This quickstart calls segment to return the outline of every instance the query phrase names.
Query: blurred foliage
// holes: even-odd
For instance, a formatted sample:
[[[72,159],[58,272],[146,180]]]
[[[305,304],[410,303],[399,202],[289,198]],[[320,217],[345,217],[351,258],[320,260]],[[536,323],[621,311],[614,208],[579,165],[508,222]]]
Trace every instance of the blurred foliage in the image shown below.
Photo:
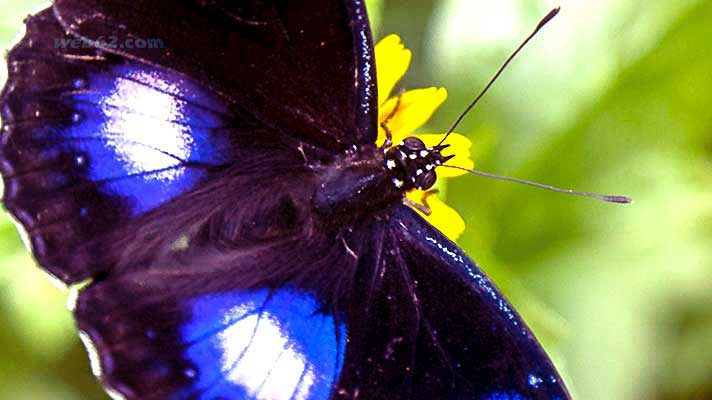
[[[469,225],[460,243],[499,285],[536,332],[559,367],[576,399],[712,399],[712,142],[712,23],[712,2],[692,0],[647,2],[602,0],[594,2],[562,1],[562,12],[520,56],[458,130],[472,137],[477,168],[582,190],[625,193],[637,201],[631,206],[615,206],[472,176],[450,180],[446,191],[449,203],[459,210]],[[444,131],[504,59],[554,3],[543,0],[376,0],[368,2],[378,37],[397,32],[414,52],[413,65],[402,86],[409,88],[436,85],[447,87],[451,96],[427,129]],[[105,399],[94,379],[65,305],[68,292],[55,289],[33,264],[8,217],[3,216],[0,231],[0,399]],[[19,29],[23,16],[38,5],[36,1],[0,1],[0,46],[6,48]]]

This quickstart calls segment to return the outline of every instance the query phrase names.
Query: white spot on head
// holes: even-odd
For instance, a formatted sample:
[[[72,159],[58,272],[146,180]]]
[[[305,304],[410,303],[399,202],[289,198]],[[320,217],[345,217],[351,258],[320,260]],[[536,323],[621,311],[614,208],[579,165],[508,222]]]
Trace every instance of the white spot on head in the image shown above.
[[[393,182],[396,188],[400,188],[403,187],[404,183],[403,181],[397,178],[395,178],[394,177]]]
[[[426,156],[430,153],[426,150],[422,150],[419,152],[419,156],[425,158],[423,157],[428,157]]]
[[[412,153],[408,155],[408,159],[409,157],[412,161],[413,160],[417,158],[417,155],[414,153]]]
[[[389,159],[386,163],[387,168],[390,170],[394,169],[396,166],[395,160]]]
[[[418,176],[422,174],[423,173],[422,169],[417,169],[416,172],[416,176]]]
[[[425,167],[427,171],[431,171],[433,169],[433,165],[431,164],[427,164]]]
[[[440,165],[441,163],[441,161],[440,160],[436,160],[435,163],[436,165]]]

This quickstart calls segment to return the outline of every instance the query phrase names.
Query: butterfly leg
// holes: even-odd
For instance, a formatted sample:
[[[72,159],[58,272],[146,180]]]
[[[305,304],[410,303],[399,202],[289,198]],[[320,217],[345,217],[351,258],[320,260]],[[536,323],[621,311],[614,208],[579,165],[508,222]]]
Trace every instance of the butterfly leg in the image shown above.
[[[309,161],[304,150],[304,146],[302,142],[301,141],[299,145],[297,148],[303,158],[305,163],[304,164],[305,166],[309,164]]]
[[[354,250],[348,244],[343,236],[340,236],[340,239],[344,247],[348,254],[356,260],[358,260],[358,254],[356,254]]]
[[[381,147],[381,150],[387,150],[393,145],[392,140],[392,133],[388,126],[387,126],[390,121],[394,116],[400,107],[404,91],[405,90],[401,90],[398,96],[395,107],[393,109],[385,119],[380,124],[381,128],[383,128],[387,137]]]
[[[433,195],[438,194],[440,190],[435,189],[426,191],[421,199],[422,204],[413,201],[405,197],[403,200],[405,204],[421,212],[427,216],[431,215],[432,211],[428,203],[428,198]]]

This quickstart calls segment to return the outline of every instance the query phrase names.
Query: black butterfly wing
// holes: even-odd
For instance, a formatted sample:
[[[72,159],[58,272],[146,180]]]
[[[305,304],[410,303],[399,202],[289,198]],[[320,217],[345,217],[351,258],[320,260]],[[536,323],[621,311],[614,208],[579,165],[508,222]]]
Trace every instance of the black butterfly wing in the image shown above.
[[[0,98],[3,125],[0,146],[0,168],[5,184],[4,205],[23,226],[37,260],[49,272],[68,284],[82,281],[110,268],[117,261],[107,249],[108,243],[140,235],[132,222],[158,210],[171,217],[167,221],[197,219],[204,211],[193,205],[165,211],[164,206],[208,182],[222,180],[222,170],[260,158],[260,164],[291,167],[283,158],[299,157],[299,144],[308,153],[310,140],[317,155],[331,154],[334,149],[375,140],[373,84],[370,35],[363,5],[350,2],[242,2],[238,5],[215,2],[61,2],[27,19],[27,33],[8,55],[9,78]],[[107,48],[109,42],[150,36],[163,40],[164,48]],[[105,39],[104,47],[79,38],[71,31]],[[203,201],[204,206],[218,201],[214,198]],[[325,24],[328,30],[315,29]]]
[[[215,96],[196,83],[172,72],[132,63],[90,47],[62,48],[55,41],[72,39],[57,22],[50,8],[27,19],[27,34],[8,55],[9,77],[0,98],[3,126],[0,148],[0,168],[5,186],[3,203],[24,227],[36,258],[51,273],[64,282],[76,282],[90,277],[107,266],[102,257],[105,252],[105,240],[100,240],[106,233],[127,226],[130,221],[154,209],[189,190],[208,177],[211,169],[227,162],[232,156],[230,135],[225,128],[232,117]]]
[[[485,274],[455,245],[408,207],[396,206],[389,214],[387,223],[376,228],[371,244],[359,268],[355,286],[361,289],[349,303],[348,342],[345,362],[336,398],[412,399],[569,399],[566,389],[554,367],[525,323]]]
[[[276,189],[284,198],[274,197],[275,188],[271,186],[236,195],[236,204],[252,204],[247,222],[221,218],[202,235],[195,235],[194,244],[156,258],[149,264],[126,265],[106,279],[101,279],[79,292],[74,314],[94,361],[95,371],[107,388],[130,399],[330,399],[343,366],[348,339],[344,314],[337,306],[338,293],[348,293],[350,278],[356,269],[356,261],[345,249],[344,242],[320,230],[312,214],[300,212],[316,182],[304,178],[301,183],[309,188]],[[256,217],[255,204],[271,209],[266,215],[277,215],[278,222]],[[269,177],[274,181],[289,182],[298,177],[282,174]],[[221,240],[230,236],[229,243]]]
[[[352,145],[374,142],[377,111],[371,36],[365,6],[362,1],[307,0],[273,1],[259,0],[237,1],[220,0],[204,1],[56,0],[55,11],[58,19],[67,30],[92,42],[113,37],[119,48],[106,50],[145,63],[157,65],[187,74],[254,114],[266,126],[289,127],[289,132],[298,132],[300,140],[309,141],[331,150],[342,150]],[[161,49],[120,46],[136,40],[162,40],[165,47]]]
[[[150,266],[93,285],[80,293],[75,311],[80,329],[94,359],[95,371],[107,388],[129,399],[301,399],[328,400],[343,364],[347,338],[345,326],[315,293],[285,282],[278,286],[271,286],[267,278],[254,285],[239,278],[246,268],[270,268],[291,260],[290,267],[308,266],[295,260],[305,260],[303,252],[295,250],[296,241],[242,249],[229,255],[212,249],[184,260],[176,259],[159,261]],[[311,258],[312,263],[323,258]],[[313,250],[330,250],[326,247]]]
[[[129,398],[326,399],[569,399],[563,382],[529,329],[480,269],[459,249],[407,207],[398,206],[356,225],[341,238],[306,227],[319,223],[310,219],[295,224],[296,229],[280,240],[225,251],[209,244],[196,252],[168,257],[93,285],[80,293],[76,313],[81,329],[95,346],[98,372],[105,384]]]

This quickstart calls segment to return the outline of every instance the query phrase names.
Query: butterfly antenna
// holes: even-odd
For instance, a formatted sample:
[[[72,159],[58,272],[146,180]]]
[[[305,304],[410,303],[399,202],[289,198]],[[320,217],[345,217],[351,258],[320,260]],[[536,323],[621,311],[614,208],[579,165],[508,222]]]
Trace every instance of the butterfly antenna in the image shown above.
[[[541,29],[559,13],[561,7],[556,7],[549,12],[539,23],[535,29],[519,46],[507,59],[488,83],[485,87],[479,94],[459,116],[440,142],[437,145],[441,145],[453,131],[454,131],[464,118],[487,92],[494,83],[499,77],[509,64],[528,43]]]
[[[633,200],[627,196],[615,195],[605,195],[593,193],[576,191],[569,189],[564,189],[552,186],[517,178],[493,174],[477,170],[464,168],[456,166],[443,164],[439,166],[465,171],[477,175],[489,178],[500,180],[513,182],[551,191],[561,193],[592,198],[607,202],[623,204],[628,204],[633,202]]]

